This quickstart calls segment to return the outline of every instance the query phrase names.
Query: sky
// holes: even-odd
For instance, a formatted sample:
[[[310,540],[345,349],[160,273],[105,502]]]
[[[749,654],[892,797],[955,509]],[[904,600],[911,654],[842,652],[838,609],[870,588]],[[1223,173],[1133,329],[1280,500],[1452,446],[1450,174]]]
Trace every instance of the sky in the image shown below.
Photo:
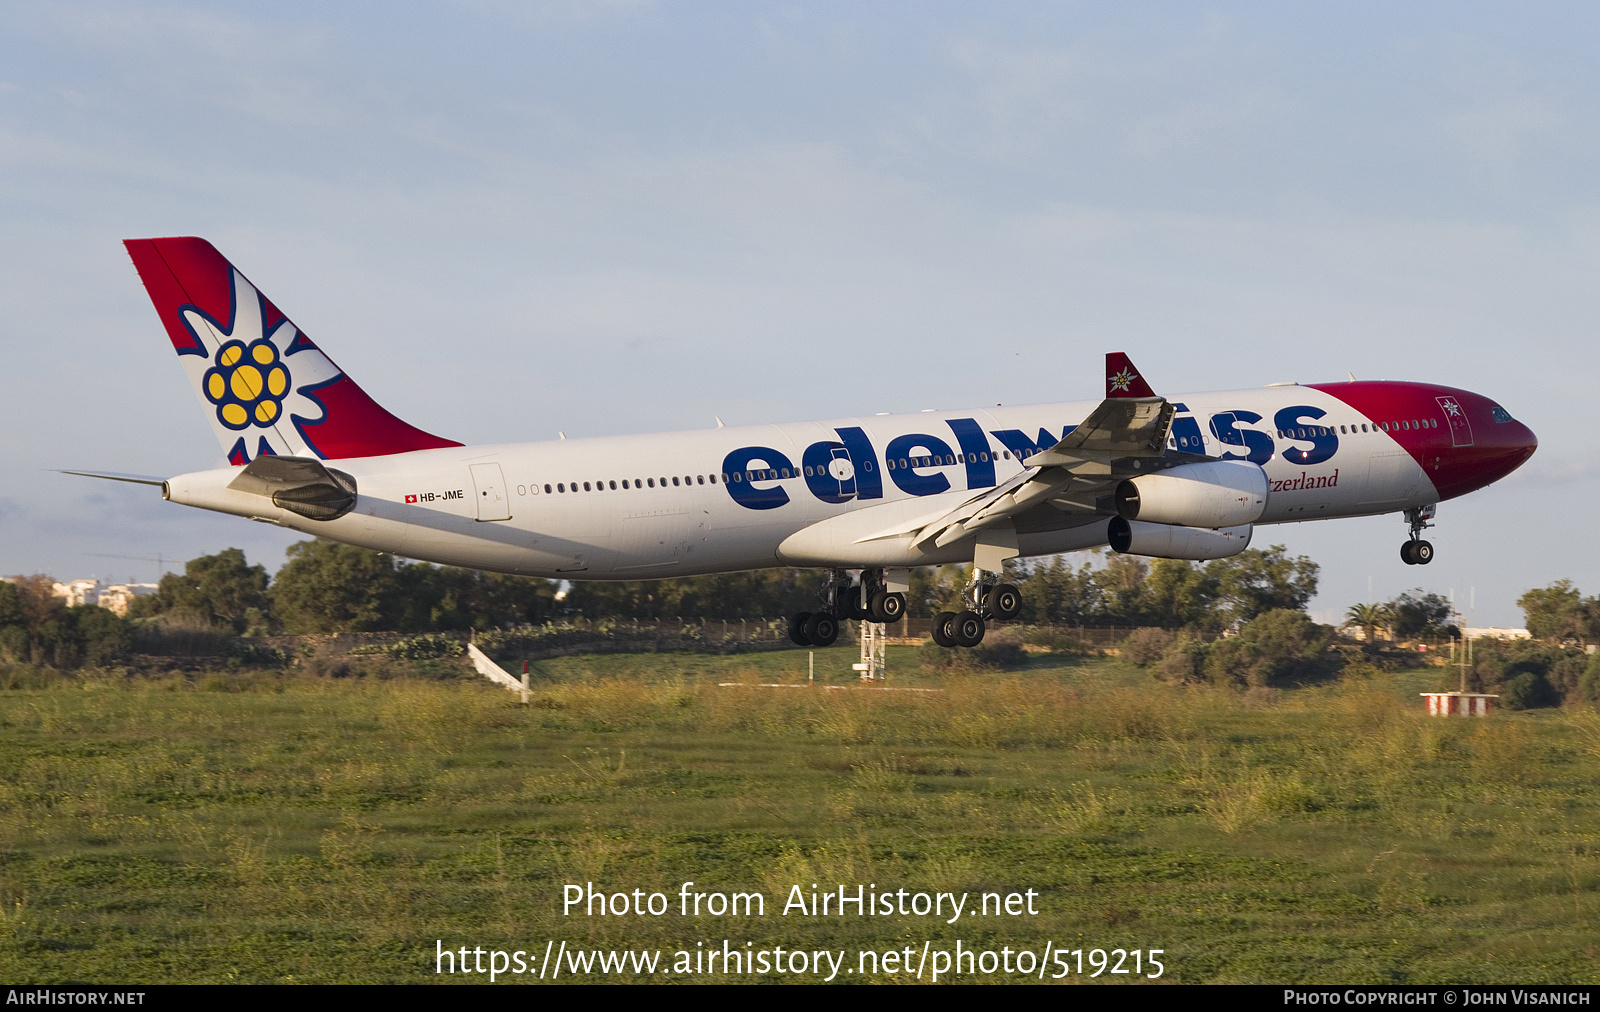
[[[1591,4],[676,3],[8,3],[0,14],[0,573],[154,580],[161,565],[234,546],[275,570],[297,534],[162,502],[152,489],[59,475],[58,467],[167,475],[221,465],[221,452],[119,242],[126,237],[206,236],[375,398],[415,426],[469,443],[660,431],[913,410],[1099,398],[1103,353],[1126,350],[1160,393],[1360,377],[1440,382],[1490,395],[1539,434],[1539,453],[1510,478],[1439,508],[1432,566],[1403,566],[1398,516],[1260,528],[1254,545],[1282,544],[1322,565],[1314,616],[1338,622],[1347,606],[1416,588],[1458,596],[1476,625],[1520,625],[1519,594],[1562,578],[1600,594],[1600,548],[1586,536],[1600,484],[1591,415],[1600,313],[1600,9]]]

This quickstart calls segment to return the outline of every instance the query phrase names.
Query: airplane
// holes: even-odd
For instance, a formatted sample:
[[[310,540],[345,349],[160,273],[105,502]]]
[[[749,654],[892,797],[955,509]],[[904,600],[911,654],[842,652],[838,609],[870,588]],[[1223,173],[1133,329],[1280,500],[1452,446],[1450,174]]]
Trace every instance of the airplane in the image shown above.
[[[131,239],[124,244],[226,455],[228,466],[165,478],[87,471],[67,472],[160,486],[164,499],[416,560],[557,580],[634,580],[791,566],[821,571],[817,610],[789,617],[790,638],[798,645],[830,645],[844,620],[892,622],[903,616],[913,567],[972,563],[962,611],[939,614],[932,635],[941,646],[975,646],[990,622],[1016,618],[1022,597],[1002,576],[1005,560],[1101,547],[1142,557],[1208,561],[1245,551],[1258,525],[1400,512],[1409,531],[1400,556],[1410,566],[1430,563],[1434,546],[1422,538],[1440,503],[1486,486],[1520,467],[1538,447],[1535,435],[1497,403],[1477,393],[1420,382],[1347,381],[1159,397],[1125,353],[1107,353],[1104,400],[903,414],[640,435],[470,446],[416,429],[380,406],[210,244],[198,237]]]

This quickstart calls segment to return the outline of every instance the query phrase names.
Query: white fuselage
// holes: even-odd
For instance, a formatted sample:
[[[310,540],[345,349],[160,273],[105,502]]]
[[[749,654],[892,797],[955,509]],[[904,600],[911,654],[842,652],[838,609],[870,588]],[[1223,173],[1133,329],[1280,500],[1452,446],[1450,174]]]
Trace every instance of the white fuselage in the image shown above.
[[[574,579],[642,579],[790,565],[828,567],[909,566],[973,560],[972,541],[924,551],[913,548],[907,531],[918,517],[930,520],[1025,468],[1019,459],[1049,447],[1095,408],[1097,401],[923,413],[644,435],[436,449],[328,462],[356,479],[359,495],[352,512],[323,523],[285,512],[264,498],[227,489],[238,467],[183,475],[168,481],[167,498],[409,558],[522,575]],[[1312,387],[1282,387],[1172,396],[1179,408],[1169,447],[1195,453],[1252,459],[1264,468],[1272,487],[1261,524],[1391,512],[1438,501],[1434,485],[1409,453],[1349,404]],[[1017,532],[1022,556],[1048,554],[1106,544],[1106,517],[1081,517],[1065,529]],[[1314,436],[1282,435],[1304,406],[1306,421],[1320,427]]]

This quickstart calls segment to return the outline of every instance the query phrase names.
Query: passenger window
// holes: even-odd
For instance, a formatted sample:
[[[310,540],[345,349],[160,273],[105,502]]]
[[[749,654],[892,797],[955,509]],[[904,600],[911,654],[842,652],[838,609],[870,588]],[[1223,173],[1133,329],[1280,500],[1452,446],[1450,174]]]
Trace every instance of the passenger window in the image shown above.
[[[676,475],[672,479],[673,486],[679,486],[679,479]]]
[[[741,476],[741,472],[732,472],[732,480],[736,483],[742,480]]]
[[[651,488],[655,487],[655,483],[654,478],[650,478],[652,479],[648,479],[648,483]]]
[[[624,479],[622,482],[622,487],[625,491],[630,487],[628,480]]]
[[[552,491],[552,487],[548,484],[544,484],[544,490],[546,494],[550,494]]]
[[[660,487],[667,487],[667,478],[664,476],[660,478]]]
[[[703,486],[705,483],[705,478],[702,474],[701,476],[697,476],[697,483]]]
[[[981,451],[979,454],[979,458],[981,462],[989,462],[990,456],[987,451]]]
[[[583,490],[587,492],[587,491],[591,491],[590,482],[583,482]]]
[[[616,490],[618,486],[616,480],[610,480],[609,483],[609,488],[612,490]]]
[[[557,488],[558,491],[564,493],[565,491],[565,487],[564,483],[558,483]]]

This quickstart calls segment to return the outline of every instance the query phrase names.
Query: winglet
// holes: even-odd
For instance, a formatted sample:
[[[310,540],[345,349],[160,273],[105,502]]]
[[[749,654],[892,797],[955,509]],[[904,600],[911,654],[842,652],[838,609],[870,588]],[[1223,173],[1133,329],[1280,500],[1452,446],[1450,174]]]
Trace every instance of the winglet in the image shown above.
[[[1120,351],[1106,354],[1106,398],[1148,398],[1156,396],[1126,354]]]

